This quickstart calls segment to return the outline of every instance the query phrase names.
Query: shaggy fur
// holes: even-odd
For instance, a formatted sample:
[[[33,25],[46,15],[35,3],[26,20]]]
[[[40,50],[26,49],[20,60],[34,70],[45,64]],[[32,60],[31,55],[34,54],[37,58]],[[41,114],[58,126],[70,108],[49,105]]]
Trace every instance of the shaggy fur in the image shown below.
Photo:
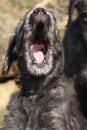
[[[78,0],[76,8],[77,8],[78,12],[78,16],[76,20],[71,22],[66,32],[64,40],[64,44],[65,66],[65,71],[67,76],[73,79],[75,83],[75,87],[77,92],[78,98],[81,104],[81,109],[86,118],[87,118],[87,87],[87,0]],[[71,8],[74,6],[72,5],[70,6],[72,6]],[[72,15],[71,13],[70,15]],[[71,16],[70,17],[71,19]]]
[[[9,109],[9,113],[6,118],[5,121],[4,126],[4,130],[87,130],[87,125],[85,120],[79,109],[79,105],[74,88],[73,81],[71,85],[71,80],[67,80],[64,74],[62,74],[63,70],[63,52],[62,45],[59,38],[56,28],[56,25],[55,20],[51,13],[50,13],[42,8],[38,8],[36,9],[31,11],[26,14],[24,18],[19,25],[14,37],[13,37],[11,41],[6,55],[5,62],[3,70],[4,73],[7,73],[10,67],[13,60],[15,60],[18,62],[18,66],[20,74],[21,90],[15,95],[13,97],[8,108]],[[36,54],[38,54],[41,59],[40,60]]]

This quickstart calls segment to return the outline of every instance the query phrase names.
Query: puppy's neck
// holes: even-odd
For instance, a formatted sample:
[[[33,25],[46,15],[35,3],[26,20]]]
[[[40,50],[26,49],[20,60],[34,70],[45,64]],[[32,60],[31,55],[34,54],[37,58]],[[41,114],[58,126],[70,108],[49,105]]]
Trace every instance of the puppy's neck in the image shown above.
[[[29,75],[28,77],[27,75],[22,77],[21,78],[21,82],[22,80],[21,84],[24,95],[34,94],[36,91],[40,86],[44,79],[44,77],[37,77],[37,78]]]
[[[50,91],[52,89],[57,87],[58,80],[61,75],[62,71],[61,71],[59,75],[58,72],[54,74],[54,72],[50,74],[47,76],[35,77],[31,76],[27,76],[27,75],[23,77],[21,77],[21,82],[22,80],[21,85],[21,91],[23,96],[31,96],[36,95],[40,93],[45,93],[46,91]]]
[[[37,94],[42,92],[43,90],[43,92],[53,88],[57,86],[56,85],[58,77],[53,76],[55,77],[50,77],[50,75],[46,76],[35,77],[33,76],[28,76],[26,75],[25,77],[21,77],[21,82],[22,80],[21,84],[22,88],[21,87],[21,91],[24,97],[25,96],[37,95]],[[52,86],[51,88],[49,87]]]

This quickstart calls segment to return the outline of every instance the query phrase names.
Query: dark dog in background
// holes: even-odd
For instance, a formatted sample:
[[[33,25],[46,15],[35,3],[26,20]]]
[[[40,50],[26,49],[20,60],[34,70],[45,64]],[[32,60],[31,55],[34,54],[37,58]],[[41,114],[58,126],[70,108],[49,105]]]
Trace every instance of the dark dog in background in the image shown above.
[[[4,126],[4,130],[83,130],[87,130],[87,123],[84,118],[79,109],[79,103],[76,97],[76,95],[73,85],[73,81],[71,85],[71,80],[67,80],[67,79],[63,72],[64,63],[63,52],[63,48],[59,36],[57,32],[55,19],[54,18],[51,13],[46,10],[42,8],[37,8],[27,13],[24,18],[19,25],[14,36],[13,37],[10,42],[9,48],[8,48],[5,60],[3,71],[3,73],[7,73],[8,72],[12,62],[15,60],[17,61],[20,75],[20,79],[21,87],[20,92],[17,93],[19,94],[14,95],[10,102],[9,107],[9,113],[6,118],[5,121]]]
[[[65,34],[64,42],[64,46],[65,64],[65,70],[66,74],[68,77],[73,79],[75,83],[75,87],[78,95],[78,98],[81,104],[81,109],[86,118],[87,118],[87,0],[72,0],[70,1],[69,12],[69,25]],[[75,8],[76,8],[78,12],[78,16],[73,22],[72,19],[73,12]]]

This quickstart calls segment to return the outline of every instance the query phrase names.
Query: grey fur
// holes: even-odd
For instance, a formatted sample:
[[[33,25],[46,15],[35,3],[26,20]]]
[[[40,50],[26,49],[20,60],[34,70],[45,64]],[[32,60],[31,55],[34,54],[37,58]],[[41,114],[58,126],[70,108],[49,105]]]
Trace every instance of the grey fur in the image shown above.
[[[14,59],[18,62],[18,66],[20,74],[20,78],[21,88],[19,92],[12,97],[8,107],[9,111],[9,113],[5,119],[4,128],[4,130],[87,130],[87,124],[84,118],[79,109],[79,103],[76,96],[76,93],[73,86],[74,86],[74,82],[71,82],[71,80],[66,78],[66,77],[63,73],[63,62],[64,64],[63,51],[62,44],[60,40],[59,36],[57,32],[55,20],[52,15],[52,14],[42,8],[39,8],[27,13],[24,18],[22,22],[20,23],[13,39],[10,43],[6,56],[5,64],[4,63],[3,73],[7,73],[10,67],[12,62]],[[30,21],[31,14],[33,18],[38,15],[38,10],[40,15],[39,20],[43,23],[43,19],[45,23],[41,25],[42,27],[41,26],[42,31],[44,31],[44,35],[45,37],[45,33],[49,39],[50,43],[50,45],[48,48],[48,53],[49,55],[47,61],[48,64],[44,63],[44,67],[40,68],[39,66],[32,63],[32,57],[29,51],[28,42],[30,43],[30,39],[31,39],[30,35],[35,33],[36,31],[35,26],[37,22],[38,24],[38,19],[35,19],[34,24],[29,24],[31,20]],[[36,33],[37,36],[34,40],[38,41],[37,37],[42,38],[38,36],[38,33]],[[44,25],[44,30],[42,26],[42,25]],[[31,30],[30,28],[32,28],[32,32]],[[8,51],[11,50],[11,52]]]

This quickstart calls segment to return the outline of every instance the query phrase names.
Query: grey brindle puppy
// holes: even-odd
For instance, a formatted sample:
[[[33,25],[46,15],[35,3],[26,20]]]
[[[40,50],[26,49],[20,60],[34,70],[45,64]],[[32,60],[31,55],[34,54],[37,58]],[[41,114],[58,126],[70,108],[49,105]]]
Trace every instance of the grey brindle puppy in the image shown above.
[[[17,29],[15,34],[12,38],[10,42],[9,47],[7,51],[4,65],[3,69],[3,73],[7,73],[9,71],[11,64],[14,60],[16,60],[18,65],[20,76],[20,81],[21,87],[19,92],[15,95],[13,97],[10,102],[8,109],[9,109],[9,112],[5,120],[4,126],[3,130],[86,130],[86,122],[84,118],[79,109],[79,103],[77,99],[76,98],[76,94],[73,85],[70,80],[67,80],[63,73],[63,65],[64,61],[63,56],[63,50],[61,41],[57,32],[57,29],[55,20],[51,13],[46,10],[42,8],[37,8],[33,10],[28,12],[20,23]]]

